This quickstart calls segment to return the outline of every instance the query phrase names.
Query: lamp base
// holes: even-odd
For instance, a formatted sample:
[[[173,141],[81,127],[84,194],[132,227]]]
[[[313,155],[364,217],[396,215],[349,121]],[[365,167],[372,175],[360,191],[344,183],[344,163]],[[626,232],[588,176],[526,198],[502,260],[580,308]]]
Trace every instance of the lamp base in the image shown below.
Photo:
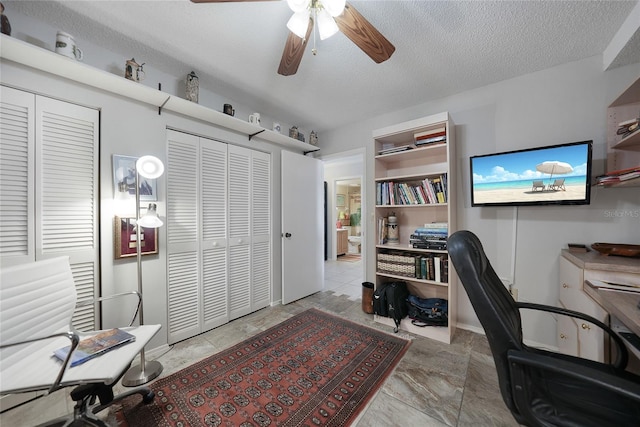
[[[140,365],[133,366],[128,370],[122,379],[122,385],[128,387],[134,387],[148,382],[154,379],[160,375],[163,369],[163,367],[161,363],[157,361],[147,361],[144,366],[144,368]]]

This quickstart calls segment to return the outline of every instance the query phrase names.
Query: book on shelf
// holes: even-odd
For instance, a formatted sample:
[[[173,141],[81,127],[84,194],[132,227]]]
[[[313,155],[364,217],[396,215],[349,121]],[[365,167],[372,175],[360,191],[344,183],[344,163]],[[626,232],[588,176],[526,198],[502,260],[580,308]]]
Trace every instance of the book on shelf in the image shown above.
[[[402,146],[392,146],[388,148],[383,148],[377,153],[380,155],[388,154],[405,151],[409,150],[413,148],[411,145],[404,145]]]
[[[115,328],[110,330],[104,331],[93,336],[81,340],[72,355],[70,367],[74,367],[120,346],[136,340],[135,336],[119,328]],[[67,346],[54,351],[54,355],[59,359],[64,361],[69,353],[71,346]]]
[[[640,177],[640,166],[625,169],[612,171],[607,173],[607,174],[596,177],[596,184],[602,184],[602,185],[615,183],[632,179]]]
[[[415,141],[415,145],[418,146],[426,145],[441,142],[446,142],[447,136],[446,138],[446,133],[445,135],[441,135],[423,139]]]
[[[445,125],[440,127],[436,128],[425,131],[419,132],[414,133],[414,140],[417,141],[427,139],[433,137],[439,136],[446,135],[446,129]]]

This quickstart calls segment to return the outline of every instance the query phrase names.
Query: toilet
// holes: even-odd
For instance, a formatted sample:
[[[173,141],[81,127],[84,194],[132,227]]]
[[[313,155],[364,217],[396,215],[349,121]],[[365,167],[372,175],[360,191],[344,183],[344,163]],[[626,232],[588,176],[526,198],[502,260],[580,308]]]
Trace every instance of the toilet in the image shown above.
[[[361,236],[350,236],[352,235],[348,236],[348,253],[358,254],[361,253]]]

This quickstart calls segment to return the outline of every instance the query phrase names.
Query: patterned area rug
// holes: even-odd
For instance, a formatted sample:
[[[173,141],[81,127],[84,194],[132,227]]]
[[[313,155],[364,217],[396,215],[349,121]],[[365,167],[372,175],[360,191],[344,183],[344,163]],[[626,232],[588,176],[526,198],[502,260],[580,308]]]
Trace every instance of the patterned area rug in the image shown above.
[[[152,404],[144,405],[137,396],[125,400],[117,416],[121,426],[137,427],[176,426],[345,426],[355,419],[387,377],[409,347],[410,341],[313,309],[309,309],[247,340],[152,384],[156,397]]]

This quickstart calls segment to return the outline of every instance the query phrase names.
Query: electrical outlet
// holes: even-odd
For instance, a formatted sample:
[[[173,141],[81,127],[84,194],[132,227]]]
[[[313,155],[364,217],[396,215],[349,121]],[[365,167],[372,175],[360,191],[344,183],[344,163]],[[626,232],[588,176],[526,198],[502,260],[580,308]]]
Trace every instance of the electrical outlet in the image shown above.
[[[518,299],[518,289],[514,287],[511,287],[509,290],[514,300],[517,301]]]

